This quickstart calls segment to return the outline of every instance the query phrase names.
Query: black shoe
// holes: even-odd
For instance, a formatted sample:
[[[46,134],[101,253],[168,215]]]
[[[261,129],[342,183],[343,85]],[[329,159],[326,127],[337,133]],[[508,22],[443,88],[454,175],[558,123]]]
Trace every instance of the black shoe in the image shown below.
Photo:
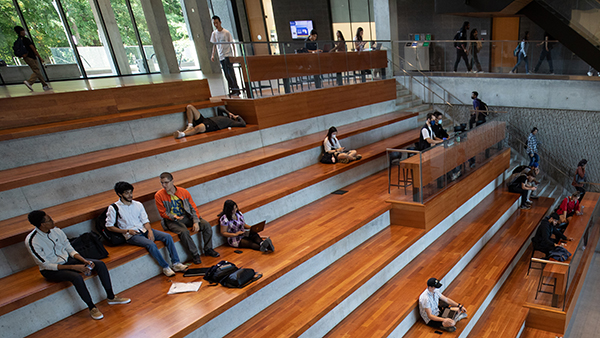
[[[219,257],[220,255],[220,254],[211,248],[212,249],[206,249],[205,251],[205,255],[213,257]]]
[[[272,242],[269,237],[265,240],[267,243],[267,249],[273,252],[274,252],[274,247]]]
[[[201,263],[201,258],[199,254],[195,255],[193,257],[193,263],[196,264],[201,264],[202,262]]]
[[[445,327],[443,326],[440,328],[448,332],[454,332],[456,331],[456,327],[455,326],[449,327]]]

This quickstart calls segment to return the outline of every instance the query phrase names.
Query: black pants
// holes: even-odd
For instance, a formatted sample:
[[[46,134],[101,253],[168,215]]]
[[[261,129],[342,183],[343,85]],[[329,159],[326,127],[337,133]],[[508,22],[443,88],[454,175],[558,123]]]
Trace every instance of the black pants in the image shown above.
[[[67,281],[72,283],[76,289],[77,292],[82,299],[91,311],[95,306],[92,300],[81,273],[73,270],[59,270],[55,271],[51,270],[40,270],[41,274],[50,281],[57,282]],[[96,271],[106,292],[108,299],[113,299],[115,296],[113,292],[109,273],[104,262],[100,260],[88,259],[90,261],[94,263],[94,267],[93,271]],[[83,263],[73,258],[69,258],[65,265],[82,265]]]
[[[575,187],[576,190],[580,192],[579,203],[581,203],[586,192],[586,190],[582,187]]]
[[[239,88],[238,87],[237,82],[234,71],[233,64],[230,62],[229,57],[224,58],[226,59],[220,61],[225,76],[228,83],[228,85],[230,92],[239,92]]]
[[[255,250],[260,250],[260,244],[262,243],[262,239],[259,234],[251,231],[248,237],[245,237],[239,242],[238,247],[241,248],[249,248]]]
[[[509,192],[517,193],[521,194],[521,206],[524,206],[527,200],[528,190],[523,189],[523,188],[519,186],[517,187],[509,187]]]
[[[546,51],[544,47],[541,52],[539,60],[536,66],[535,67],[534,72],[536,72],[537,73],[544,59],[548,60],[549,68],[550,73],[554,73],[553,66],[553,64],[551,54],[551,49],[550,51]]]
[[[454,66],[454,70],[456,73],[458,65],[462,57],[467,67],[468,71],[471,71],[470,65],[469,64],[467,55],[465,51],[461,48],[456,48],[456,60]]]

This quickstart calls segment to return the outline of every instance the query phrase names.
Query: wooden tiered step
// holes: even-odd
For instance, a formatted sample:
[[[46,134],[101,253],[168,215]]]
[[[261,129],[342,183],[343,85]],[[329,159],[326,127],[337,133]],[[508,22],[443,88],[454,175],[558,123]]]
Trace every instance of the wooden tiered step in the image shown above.
[[[173,173],[177,180],[178,185],[185,188],[193,186],[259,165],[312,148],[320,146],[324,137],[324,133],[320,132],[250,151],[231,157],[218,160],[182,170]],[[63,228],[94,218],[105,208],[117,198],[113,190],[43,209],[55,219],[56,226]],[[344,138],[355,135],[416,116],[414,113],[391,113],[358,122],[339,128],[341,133],[340,138]],[[0,248],[22,241],[33,228],[27,221],[26,215],[21,215],[0,222]],[[135,183],[135,199],[142,202],[153,199],[155,192],[161,188],[157,179],[154,178]]]
[[[430,276],[442,279],[499,219],[517,200],[519,196],[507,192],[500,187],[426,249],[386,284],[329,333],[329,337],[349,336],[360,337],[386,337],[411,313],[418,307],[418,297],[426,287],[425,283]],[[532,210],[515,212],[482,250],[485,250],[501,239],[507,241],[503,245],[509,246],[517,235],[523,235],[532,231],[551,204],[552,200],[540,198]],[[443,293],[465,304],[471,312],[476,309],[462,298],[448,294],[451,288]],[[516,233],[508,231],[511,229],[524,229]],[[492,271],[483,268],[479,271]],[[477,257],[482,257],[481,252]]]
[[[385,155],[385,149],[391,147],[404,147],[414,143],[418,136],[418,130],[412,130],[358,149],[364,158],[347,164],[337,164],[329,165],[318,163],[233,194],[198,207],[203,217],[213,225],[218,224],[217,214],[222,210],[224,200],[229,199],[235,200],[241,210],[246,212],[267,204],[273,201],[356,167]],[[49,283],[40,278],[38,267],[34,267],[0,279],[0,289],[8,289],[16,291],[9,293],[0,294],[0,315],[4,314],[31,303],[70,286],[68,283]],[[110,269],[147,254],[145,249],[139,247],[127,246],[107,247],[110,256],[104,260]],[[155,222],[151,225],[158,230],[164,231],[159,222]],[[179,237],[168,231],[173,237],[174,241],[178,241]],[[157,242],[158,247],[162,249],[163,243]],[[26,281],[26,287],[21,286],[22,281]]]
[[[209,287],[205,282],[198,292],[178,295],[166,295],[172,281],[194,281],[202,278],[183,278],[180,274],[170,279],[163,276],[158,276],[121,293],[122,296],[132,298],[132,304],[120,306],[108,306],[105,300],[97,305],[104,314],[104,319],[100,321],[91,320],[86,309],[66,319],[48,327],[32,335],[36,337],[84,335],[88,337],[121,337],[128,336],[183,337],[270,283],[353,232],[390,209],[388,204],[384,202],[387,197],[387,172],[383,171],[344,188],[348,192],[343,195],[329,195],[309,205],[299,209],[268,224],[262,235],[268,236],[273,240],[276,250],[273,254],[265,254],[244,248],[242,254],[236,254],[231,247],[220,248],[221,258],[205,258],[206,264],[213,264],[222,259],[234,262],[237,266],[250,267],[264,274],[261,279],[243,289],[227,289],[223,287]]]

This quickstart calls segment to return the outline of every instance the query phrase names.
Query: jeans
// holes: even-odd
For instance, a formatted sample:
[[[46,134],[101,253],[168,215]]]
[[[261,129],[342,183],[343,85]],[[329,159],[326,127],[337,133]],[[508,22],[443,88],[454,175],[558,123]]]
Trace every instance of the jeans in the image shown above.
[[[533,157],[530,153],[529,155],[530,157],[530,161],[529,166],[534,166],[532,165],[537,164],[539,167],[539,155],[537,153],[533,153]]]
[[[133,236],[127,240],[127,243],[132,245],[144,247],[148,250],[150,254],[158,263],[162,268],[166,268],[170,266],[163,257],[156,245],[153,241],[149,240],[147,236],[149,232],[142,234],[138,234]],[[163,242],[167,248],[173,264],[179,263],[180,261],[179,257],[174,244],[172,237],[168,234],[158,230],[152,229],[155,239],[155,240]]]
[[[539,61],[533,71],[537,73],[544,59],[548,60],[549,68],[550,73],[554,73],[552,59],[551,54],[551,50],[547,51],[544,49],[543,49],[540,55]]]
[[[518,57],[518,61],[517,63],[512,70],[512,72],[515,72],[522,61],[525,61],[525,67],[527,75],[529,72],[529,60],[527,56],[522,52],[519,52]]]
[[[239,89],[237,83],[236,77],[234,71],[233,64],[229,61],[229,57],[224,58],[226,59],[220,61],[225,76],[228,83],[228,85],[230,92],[239,92]]]
[[[81,273],[73,270],[41,270],[40,273],[47,279],[54,282],[68,281],[72,283],[79,295],[91,311],[95,306],[87,288]],[[109,299],[114,299],[115,296],[113,292],[110,277],[108,271],[104,262],[99,260],[91,259],[87,259],[95,264],[93,271],[96,271]],[[80,265],[84,263],[70,257],[64,265]]]
[[[456,50],[456,60],[454,66],[454,70],[456,73],[458,65],[462,57],[467,67],[468,71],[471,71],[471,69],[469,65],[468,58],[466,52],[461,48],[457,47]]]

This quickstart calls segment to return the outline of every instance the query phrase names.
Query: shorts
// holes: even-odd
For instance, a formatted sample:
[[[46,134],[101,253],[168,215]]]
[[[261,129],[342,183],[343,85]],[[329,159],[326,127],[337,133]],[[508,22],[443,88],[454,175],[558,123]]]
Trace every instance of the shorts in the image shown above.
[[[437,329],[442,328],[443,324],[443,322],[439,321],[430,320],[426,325]]]

